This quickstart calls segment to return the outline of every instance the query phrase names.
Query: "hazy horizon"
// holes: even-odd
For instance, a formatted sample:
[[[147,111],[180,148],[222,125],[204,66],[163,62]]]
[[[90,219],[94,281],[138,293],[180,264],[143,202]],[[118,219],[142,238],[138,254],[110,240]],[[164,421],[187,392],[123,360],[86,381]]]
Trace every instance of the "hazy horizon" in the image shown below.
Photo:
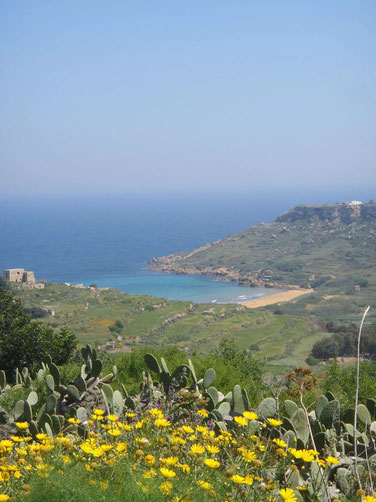
[[[115,0],[105,3],[94,0],[51,2],[22,0],[0,4],[0,181],[2,194],[114,193],[186,190],[225,190],[322,186],[368,187],[375,184],[376,132],[376,31],[376,2],[369,0],[355,3],[349,0],[302,2],[295,0],[262,2],[241,0],[230,4],[224,0],[186,3],[164,1],[154,5]]]

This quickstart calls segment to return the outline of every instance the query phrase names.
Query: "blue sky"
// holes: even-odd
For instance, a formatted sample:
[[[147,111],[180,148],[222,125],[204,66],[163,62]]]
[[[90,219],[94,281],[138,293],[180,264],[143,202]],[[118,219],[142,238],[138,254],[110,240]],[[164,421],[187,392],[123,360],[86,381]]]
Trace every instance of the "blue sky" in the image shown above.
[[[285,186],[376,185],[376,2],[372,0],[340,0],[194,1],[61,0],[37,1],[0,2],[0,184],[8,193],[113,192],[134,190],[229,189],[259,186]]]

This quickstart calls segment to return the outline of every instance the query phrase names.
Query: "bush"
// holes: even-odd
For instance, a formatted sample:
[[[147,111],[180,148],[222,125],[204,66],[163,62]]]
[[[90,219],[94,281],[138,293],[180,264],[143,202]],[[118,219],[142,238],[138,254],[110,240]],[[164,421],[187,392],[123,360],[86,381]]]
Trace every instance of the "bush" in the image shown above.
[[[6,371],[9,379],[14,378],[14,372],[16,368],[21,368],[25,366],[32,370],[37,366],[50,354],[56,364],[61,365],[67,363],[72,355],[77,345],[77,341],[74,334],[63,328],[56,334],[52,328],[44,326],[40,322],[34,321],[26,313],[20,302],[14,298],[12,294],[0,289],[0,367]]]
[[[300,259],[293,259],[295,260],[291,260],[280,262],[276,265],[276,268],[281,271],[288,272],[292,272],[300,270],[304,267],[304,261]]]
[[[306,359],[306,363],[310,366],[312,366],[316,365],[320,362],[319,359],[316,358],[311,355],[309,355]]]
[[[146,306],[145,304],[144,310],[150,312],[155,310],[154,306],[149,304],[147,304]]]

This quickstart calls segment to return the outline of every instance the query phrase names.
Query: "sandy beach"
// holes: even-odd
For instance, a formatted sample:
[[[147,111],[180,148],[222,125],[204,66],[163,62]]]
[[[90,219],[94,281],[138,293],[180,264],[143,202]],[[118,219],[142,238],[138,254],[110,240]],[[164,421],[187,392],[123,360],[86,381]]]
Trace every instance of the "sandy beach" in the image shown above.
[[[305,294],[313,292],[313,289],[301,289],[297,290],[290,290],[285,292],[272,295],[256,300],[248,301],[241,304],[249,308],[256,308],[283,302],[289,301],[298,297]]]

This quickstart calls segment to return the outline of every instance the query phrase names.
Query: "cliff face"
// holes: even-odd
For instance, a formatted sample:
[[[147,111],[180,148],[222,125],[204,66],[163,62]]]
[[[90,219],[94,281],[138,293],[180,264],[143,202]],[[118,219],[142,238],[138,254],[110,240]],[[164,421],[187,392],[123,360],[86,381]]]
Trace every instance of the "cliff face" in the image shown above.
[[[298,220],[306,220],[316,218],[322,221],[350,224],[360,220],[376,220],[376,204],[354,204],[348,203],[346,204],[320,205],[307,205],[297,206],[286,213],[280,216],[275,220],[278,222],[294,222]]]
[[[354,202],[345,204],[297,206],[279,217],[273,222],[261,224],[190,251],[153,259],[149,261],[151,270],[167,273],[212,275],[219,279],[237,281],[242,285],[261,286],[305,287],[329,277],[335,278],[351,273],[355,270],[365,270],[375,263],[376,237],[376,204],[363,204]]]

